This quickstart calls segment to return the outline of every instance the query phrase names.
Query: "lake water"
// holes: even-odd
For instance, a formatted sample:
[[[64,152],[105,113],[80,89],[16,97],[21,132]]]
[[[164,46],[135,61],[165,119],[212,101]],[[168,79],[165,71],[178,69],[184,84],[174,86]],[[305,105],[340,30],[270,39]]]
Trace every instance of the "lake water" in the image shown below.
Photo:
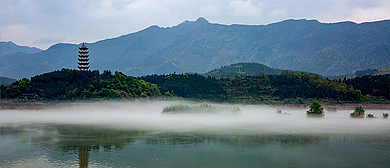
[[[187,114],[165,115],[160,113],[164,106],[175,104],[188,104],[189,102],[150,101],[142,102],[135,102],[72,103],[40,110],[0,110],[0,167],[284,167],[343,167],[390,167],[390,131],[389,119],[382,118],[382,113],[390,111],[382,110],[366,110],[366,113],[372,113],[379,118],[350,118],[349,114],[353,110],[339,110],[335,112],[325,112],[325,116],[318,118],[307,117],[303,108],[280,108],[285,114],[276,113],[278,108],[263,106],[239,105],[242,113],[235,115],[213,114]]]

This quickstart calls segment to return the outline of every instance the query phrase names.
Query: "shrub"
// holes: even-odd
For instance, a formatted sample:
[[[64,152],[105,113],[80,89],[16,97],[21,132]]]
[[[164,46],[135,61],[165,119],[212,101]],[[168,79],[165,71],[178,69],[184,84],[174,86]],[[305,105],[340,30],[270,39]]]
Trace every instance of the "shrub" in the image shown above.
[[[323,108],[321,106],[320,102],[315,100],[314,100],[310,106],[310,108],[307,112],[307,114],[323,114]]]
[[[352,117],[364,116],[365,111],[363,107],[359,106],[355,108],[354,112],[349,115]]]

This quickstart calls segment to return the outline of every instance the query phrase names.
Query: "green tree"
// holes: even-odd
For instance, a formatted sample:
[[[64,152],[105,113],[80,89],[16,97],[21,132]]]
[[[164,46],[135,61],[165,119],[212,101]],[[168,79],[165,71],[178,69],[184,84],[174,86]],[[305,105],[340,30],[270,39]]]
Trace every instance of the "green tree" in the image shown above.
[[[354,117],[364,116],[365,111],[363,107],[359,106],[355,108],[354,112],[350,114],[353,118]]]
[[[310,108],[307,112],[307,114],[323,114],[323,108],[321,106],[320,102],[315,100],[314,100],[310,106]]]

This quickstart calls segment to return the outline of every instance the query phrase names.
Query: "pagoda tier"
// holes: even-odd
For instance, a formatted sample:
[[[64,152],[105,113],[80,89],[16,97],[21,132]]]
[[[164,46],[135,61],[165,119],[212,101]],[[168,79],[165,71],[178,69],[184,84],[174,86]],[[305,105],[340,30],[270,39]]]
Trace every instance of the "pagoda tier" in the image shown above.
[[[84,67],[82,66],[78,66],[79,70],[86,71],[90,70],[89,69],[89,66]]]
[[[88,56],[89,58],[88,52],[89,52],[87,47],[86,47],[84,43],[83,43],[81,47],[79,47],[78,63],[79,67],[78,65],[79,70],[85,71],[89,70],[89,60]]]
[[[88,50],[88,49],[84,44],[83,42],[83,44],[80,48],[79,46],[79,50]]]
[[[90,60],[87,58],[83,59],[85,58],[79,58],[78,61],[81,62],[85,62]]]

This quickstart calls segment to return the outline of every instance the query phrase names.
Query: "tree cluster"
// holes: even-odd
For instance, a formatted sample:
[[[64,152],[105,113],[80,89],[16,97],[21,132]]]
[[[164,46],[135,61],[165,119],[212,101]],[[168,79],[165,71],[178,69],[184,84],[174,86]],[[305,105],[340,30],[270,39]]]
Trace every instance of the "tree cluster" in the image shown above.
[[[319,75],[310,73],[289,71],[283,71],[281,75],[269,75],[262,73],[255,76],[249,76],[231,79],[232,78],[220,78],[220,82],[228,92],[230,97],[232,94],[236,97],[249,96],[252,98],[259,98],[261,99],[267,97],[277,97],[282,100],[285,99],[296,99],[302,102],[302,98],[305,99],[311,98],[316,99],[323,99],[327,98],[336,100],[347,101],[359,101],[362,96],[360,91],[355,89],[351,86],[347,86],[346,84],[335,81],[332,81],[325,79]]]
[[[30,95],[34,94],[43,99],[54,100],[80,99],[87,98],[132,98],[139,97],[160,96],[161,94],[157,86],[157,85],[146,82],[142,80],[139,80],[133,77],[127,76],[120,72],[116,72],[113,76],[110,71],[105,71],[101,75],[98,70],[92,71],[82,71],[67,69],[63,69],[59,71],[55,71],[32,77],[30,82],[26,77],[8,86],[1,85],[1,98],[23,98],[26,94]]]
[[[312,102],[310,106],[310,108],[307,112],[308,115],[314,114],[316,115],[323,114],[323,109],[320,103],[321,102],[319,102],[315,100],[315,101]]]
[[[350,79],[344,79],[343,82],[349,86],[353,86],[354,88],[359,90],[361,91],[363,95],[370,95],[379,97],[383,97],[387,99],[390,99],[390,74],[386,74],[384,75],[376,75],[370,76],[372,75],[366,76],[358,77]]]
[[[361,99],[361,91],[357,90],[352,87],[345,84],[332,81],[325,79],[319,75],[311,73],[299,72],[287,71],[283,71],[281,75],[274,75],[270,76],[271,85],[276,88],[274,96],[278,96],[281,98],[291,98],[295,97],[308,98],[314,98],[318,99],[329,98],[336,100],[357,101]]]
[[[216,101],[222,101],[227,100],[227,92],[223,88],[218,82],[218,80],[214,77],[205,77],[201,75],[197,74],[171,74],[167,75],[150,75],[138,78],[148,82],[153,83],[158,85],[160,90],[164,95],[169,94],[173,94],[180,97],[187,98],[204,99]]]

